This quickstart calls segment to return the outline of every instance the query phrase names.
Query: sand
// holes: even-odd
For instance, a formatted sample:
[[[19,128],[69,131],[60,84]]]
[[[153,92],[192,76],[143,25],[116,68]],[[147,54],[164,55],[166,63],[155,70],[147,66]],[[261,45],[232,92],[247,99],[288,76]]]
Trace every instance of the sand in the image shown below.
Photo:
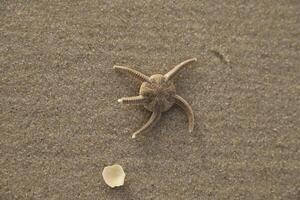
[[[129,1],[97,1],[93,0],[77,1],[8,1],[2,0],[0,4],[0,148],[0,199],[99,199],[103,200],[126,199],[139,200],[247,199],[278,199],[295,200],[300,198],[300,110],[300,5],[299,0],[203,1]],[[187,67],[176,80],[177,92],[191,104],[195,113],[196,123],[194,132],[188,133],[187,118],[176,106],[163,115],[161,121],[150,131],[140,135],[135,140],[130,137],[149,118],[150,113],[141,107],[121,105],[117,102],[118,98],[137,94],[140,84],[112,70],[114,64],[130,66],[147,74],[164,73],[180,62],[191,57],[198,57],[198,62]],[[125,186],[112,190],[104,182],[101,175],[103,168],[114,163],[122,165],[126,173]]]

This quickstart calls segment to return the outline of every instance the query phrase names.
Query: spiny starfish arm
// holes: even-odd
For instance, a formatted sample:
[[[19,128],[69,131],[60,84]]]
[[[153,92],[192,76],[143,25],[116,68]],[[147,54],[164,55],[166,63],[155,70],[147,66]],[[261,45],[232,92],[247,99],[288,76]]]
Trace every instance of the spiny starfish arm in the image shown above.
[[[189,59],[180,63],[174,67],[174,68],[164,75],[164,77],[167,79],[165,80],[170,80],[177,75],[180,70],[181,69],[189,63],[192,62],[197,61],[197,59],[196,58],[193,58]]]
[[[116,70],[132,76],[138,80],[142,81],[143,82],[150,82],[150,78],[142,73],[138,71],[125,66],[114,66],[112,67]]]
[[[156,111],[154,112],[153,112],[150,118],[140,129],[133,133],[132,138],[135,138],[137,134],[138,134],[147,129],[151,127],[159,120],[161,116],[161,112],[157,111]]]
[[[189,132],[192,132],[194,127],[194,116],[193,111],[191,107],[186,100],[184,100],[181,96],[177,95],[175,95],[175,103],[183,109],[188,118],[189,130]]]
[[[142,104],[147,102],[148,100],[149,99],[141,95],[138,96],[126,97],[124,97],[120,99],[118,99],[118,102],[126,104]]]

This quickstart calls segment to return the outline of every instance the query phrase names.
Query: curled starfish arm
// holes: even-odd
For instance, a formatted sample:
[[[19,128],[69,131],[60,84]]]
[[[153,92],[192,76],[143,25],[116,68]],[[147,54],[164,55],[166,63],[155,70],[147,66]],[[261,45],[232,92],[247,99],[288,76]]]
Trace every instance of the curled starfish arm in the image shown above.
[[[117,71],[119,71],[132,76],[136,79],[141,81],[144,82],[150,82],[150,78],[142,73],[138,71],[125,66],[115,66],[117,65],[113,66],[113,68]]]
[[[149,99],[141,95],[138,96],[126,97],[125,97],[118,99],[118,102],[126,104],[143,104],[147,102],[148,100]]]
[[[194,127],[194,116],[193,111],[191,107],[186,100],[184,100],[181,96],[177,95],[175,95],[175,102],[177,105],[183,109],[188,118],[188,124],[189,124],[188,126],[189,132],[192,132]]]
[[[156,111],[154,112],[153,112],[150,118],[140,129],[133,133],[132,138],[135,138],[137,134],[141,133],[141,132],[146,130],[147,129],[151,127],[160,119],[161,113],[162,112]]]
[[[174,68],[164,75],[164,77],[167,79],[165,80],[170,80],[177,75],[180,70],[189,63],[192,62],[197,61],[197,59],[196,58],[192,58],[190,59],[189,59],[180,63],[174,67]]]

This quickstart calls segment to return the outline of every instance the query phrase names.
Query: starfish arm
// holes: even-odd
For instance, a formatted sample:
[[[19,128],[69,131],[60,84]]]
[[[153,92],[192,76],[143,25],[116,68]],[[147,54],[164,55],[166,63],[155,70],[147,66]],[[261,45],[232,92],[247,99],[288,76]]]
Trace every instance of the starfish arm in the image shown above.
[[[125,73],[132,76],[138,80],[145,82],[150,82],[150,78],[142,73],[138,71],[125,66],[114,66],[113,68],[118,71]]]
[[[192,132],[194,127],[194,116],[193,111],[191,107],[186,100],[184,100],[181,96],[177,95],[175,95],[175,103],[183,109],[188,118],[189,130],[189,132]]]
[[[137,134],[138,134],[154,125],[160,118],[161,114],[162,113],[158,111],[154,111],[156,112],[153,112],[150,118],[140,129],[133,133],[132,138],[135,138]]]
[[[164,75],[164,77],[167,79],[165,80],[170,80],[177,75],[180,70],[181,69],[189,63],[192,62],[197,61],[197,59],[196,58],[192,58],[190,59],[189,59],[185,61],[182,62],[174,67],[174,68]]]
[[[138,96],[126,97],[124,97],[120,99],[118,99],[118,102],[126,104],[142,104],[147,102],[148,100],[149,99],[141,95]]]

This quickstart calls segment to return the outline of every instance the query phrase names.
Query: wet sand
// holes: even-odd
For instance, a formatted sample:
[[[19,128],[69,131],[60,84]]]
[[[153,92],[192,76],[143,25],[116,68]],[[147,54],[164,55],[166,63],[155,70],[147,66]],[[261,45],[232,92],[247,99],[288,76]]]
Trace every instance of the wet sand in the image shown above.
[[[93,0],[77,1],[12,1],[0,3],[0,156],[0,197],[5,200],[14,199],[99,199],[103,200],[126,199],[140,200],[195,199],[284,199],[295,200],[300,198],[300,151],[300,120],[300,67],[300,5],[298,0],[208,1],[97,1]],[[176,82],[177,90],[191,105],[195,113],[196,123],[193,133],[188,133],[186,116],[176,106],[163,115],[161,121],[151,130],[132,139],[131,134],[146,122],[151,114],[141,107],[123,106],[116,102],[118,98],[137,94],[140,84],[112,70],[114,64],[130,66],[147,74],[164,73],[180,62],[194,56],[199,60],[182,71]],[[122,165],[127,175],[124,187],[111,189],[104,183],[101,174],[103,168],[114,163]]]

